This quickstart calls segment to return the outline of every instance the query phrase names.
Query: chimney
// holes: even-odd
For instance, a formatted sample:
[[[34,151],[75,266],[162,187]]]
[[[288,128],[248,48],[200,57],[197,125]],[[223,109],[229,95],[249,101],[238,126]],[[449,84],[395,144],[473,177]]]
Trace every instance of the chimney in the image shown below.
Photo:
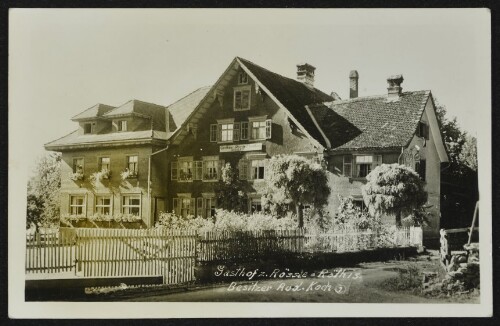
[[[402,88],[401,85],[403,81],[404,80],[402,75],[394,75],[387,78],[388,86],[389,84],[388,91],[388,99],[399,99],[400,96],[402,92]]]
[[[350,98],[357,98],[358,96],[358,83],[359,75],[357,71],[356,70],[352,70],[349,75],[350,83]]]
[[[315,87],[314,86],[314,73],[316,68],[315,67],[307,63],[297,64],[297,80],[303,83],[307,86],[311,88]]]

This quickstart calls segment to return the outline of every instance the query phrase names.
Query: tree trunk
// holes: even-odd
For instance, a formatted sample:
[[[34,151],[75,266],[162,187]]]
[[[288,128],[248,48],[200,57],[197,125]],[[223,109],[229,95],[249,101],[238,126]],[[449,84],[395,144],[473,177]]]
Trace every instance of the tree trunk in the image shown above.
[[[397,212],[399,213],[396,213],[396,225],[397,227],[401,227],[402,226],[401,219],[401,212]]]
[[[298,227],[301,228],[304,226],[303,215],[303,211],[301,206],[300,203],[296,203],[296,209],[298,221]]]

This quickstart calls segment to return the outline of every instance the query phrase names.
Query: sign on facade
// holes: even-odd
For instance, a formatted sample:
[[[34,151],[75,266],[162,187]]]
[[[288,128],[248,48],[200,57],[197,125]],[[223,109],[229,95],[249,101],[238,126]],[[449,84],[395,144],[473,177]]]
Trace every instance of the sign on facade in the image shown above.
[[[228,152],[236,152],[255,151],[262,150],[263,148],[263,144],[261,143],[251,143],[251,144],[231,145],[224,145],[220,146],[220,151],[221,153]]]

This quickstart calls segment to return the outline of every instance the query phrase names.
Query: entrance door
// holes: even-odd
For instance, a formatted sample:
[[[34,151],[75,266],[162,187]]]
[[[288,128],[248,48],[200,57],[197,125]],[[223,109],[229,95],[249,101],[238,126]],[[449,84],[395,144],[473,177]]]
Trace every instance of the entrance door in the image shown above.
[[[157,221],[159,220],[159,216],[161,212],[165,212],[165,202],[164,198],[160,198],[156,197],[155,200],[155,212],[154,217],[155,215],[155,221]]]

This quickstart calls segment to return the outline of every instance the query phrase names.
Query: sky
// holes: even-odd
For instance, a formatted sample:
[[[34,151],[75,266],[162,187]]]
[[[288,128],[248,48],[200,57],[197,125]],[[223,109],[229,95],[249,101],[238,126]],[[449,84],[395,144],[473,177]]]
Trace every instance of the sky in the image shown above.
[[[372,10],[338,10],[312,9],[264,10],[168,9],[162,10],[127,9],[11,9],[9,34],[9,129],[11,141],[22,142],[21,154],[30,170],[39,156],[44,154],[43,144],[64,136],[78,127],[70,118],[97,103],[118,106],[133,98],[162,105],[170,104],[200,87],[213,84],[237,55],[280,74],[295,79],[297,63],[306,62],[316,67],[315,86],[328,94],[334,90],[341,98],[348,98],[349,72],[355,69],[359,74],[359,96],[379,95],[387,92],[386,77],[396,74],[404,75],[403,90],[430,90],[439,103],[446,106],[450,117],[456,116],[461,127],[476,137],[483,129],[491,110],[489,11],[484,9]]]

